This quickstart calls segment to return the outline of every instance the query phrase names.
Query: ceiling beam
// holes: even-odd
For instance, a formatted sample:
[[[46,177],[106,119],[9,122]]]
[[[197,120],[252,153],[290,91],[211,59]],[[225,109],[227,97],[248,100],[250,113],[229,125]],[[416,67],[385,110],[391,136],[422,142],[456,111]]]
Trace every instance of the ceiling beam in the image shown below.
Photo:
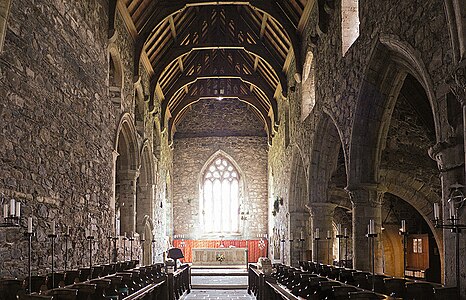
[[[262,45],[242,44],[238,45],[238,44],[203,44],[199,45],[189,45],[176,47],[169,51],[168,56],[164,57],[161,61],[156,63],[157,68],[154,74],[153,80],[158,82],[161,76],[168,66],[170,66],[174,60],[180,61],[180,58],[194,51],[211,50],[219,49],[220,50],[242,50],[259,58],[260,58],[270,66],[274,71],[279,79],[280,84],[282,87],[282,91],[287,91],[287,80],[280,64],[269,51],[267,48]]]
[[[165,100],[161,104],[161,127],[163,131],[165,128],[165,120],[168,110],[170,100],[175,94],[186,86],[194,83],[199,80],[218,79],[239,79],[245,83],[254,85],[258,89],[262,91],[266,96],[273,112],[274,120],[278,120],[278,106],[277,102],[273,97],[274,93],[266,83],[259,77],[254,75],[236,74],[224,74],[218,75],[217,73],[213,75],[204,75],[190,76],[180,77],[170,88],[167,92]]]
[[[164,1],[160,1],[160,4],[144,24],[139,33],[139,38],[136,47],[136,56],[140,56],[143,50],[143,46],[155,28],[166,19],[175,14],[183,11],[189,7],[200,6],[223,5],[246,5],[258,10],[268,15],[279,23],[283,28],[291,42],[296,64],[296,73],[302,73],[302,62],[300,48],[300,38],[297,32],[297,25],[294,24],[288,19],[278,3],[280,0],[251,0],[245,1],[219,0],[215,1],[201,0],[188,0],[182,1],[166,0]]]

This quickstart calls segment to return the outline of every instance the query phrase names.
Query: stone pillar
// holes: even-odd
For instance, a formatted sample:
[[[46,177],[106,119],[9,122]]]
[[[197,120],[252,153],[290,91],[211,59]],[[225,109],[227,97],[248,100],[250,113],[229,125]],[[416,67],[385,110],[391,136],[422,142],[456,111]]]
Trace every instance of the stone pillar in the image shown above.
[[[369,243],[366,235],[368,232],[368,224],[372,218],[375,222],[375,230],[378,235],[375,239],[374,247],[375,249],[375,271],[382,274],[383,268],[381,230],[382,216],[381,205],[384,194],[386,190],[383,186],[376,184],[367,184],[348,189],[350,198],[352,203],[352,224],[353,228],[352,233],[353,257],[353,268],[366,271],[371,271],[372,258],[369,252]]]
[[[333,232],[333,219],[334,211],[337,205],[330,203],[310,203],[308,206],[310,210],[311,216],[312,226],[311,226],[313,234],[312,233],[313,245],[313,261],[317,261],[321,263],[328,264],[332,264],[333,252],[333,238],[330,242],[330,254],[328,251],[327,239],[326,241],[327,234],[327,230],[331,232],[333,237],[335,235]],[[316,228],[319,228],[320,234],[320,240],[318,241],[315,240],[315,232]],[[318,257],[316,257],[316,241],[318,244]]]
[[[451,185],[457,183],[464,184],[464,147],[461,138],[451,138],[444,142],[441,142],[432,147],[429,151],[430,156],[437,161],[438,167],[440,171],[441,184],[442,188],[442,214],[444,222],[449,223],[448,199],[451,191]],[[445,259],[444,266],[444,278],[446,286],[456,286],[456,251],[455,234],[450,232],[450,230],[444,230],[444,255]],[[461,285],[462,295],[466,295],[466,260],[464,255],[466,252],[466,242],[463,231],[462,236],[460,236],[460,255]],[[466,224],[466,212],[464,208],[459,211],[459,224]]]
[[[154,219],[153,218],[152,213],[152,209],[154,200],[155,190],[155,185],[145,183],[147,184],[139,184],[137,187],[136,211],[137,215],[136,216],[136,231],[141,234],[145,231],[145,226],[144,219],[145,215],[149,216],[150,220]]]
[[[135,232],[136,226],[136,181],[140,173],[136,170],[128,170],[126,171],[120,171],[119,176],[119,189],[120,193],[119,197],[120,207],[120,221],[121,219],[120,232],[122,233],[127,232],[125,233]]]

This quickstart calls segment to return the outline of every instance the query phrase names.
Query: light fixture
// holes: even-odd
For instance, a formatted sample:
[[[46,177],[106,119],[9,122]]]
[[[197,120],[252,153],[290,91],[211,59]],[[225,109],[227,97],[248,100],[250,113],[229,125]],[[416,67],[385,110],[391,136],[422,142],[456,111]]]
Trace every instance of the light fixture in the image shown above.
[[[4,222],[0,223],[0,227],[20,227],[21,207],[21,202],[16,200],[12,198],[9,201],[5,199],[5,197],[3,193],[1,195],[1,201],[3,209],[3,221]]]

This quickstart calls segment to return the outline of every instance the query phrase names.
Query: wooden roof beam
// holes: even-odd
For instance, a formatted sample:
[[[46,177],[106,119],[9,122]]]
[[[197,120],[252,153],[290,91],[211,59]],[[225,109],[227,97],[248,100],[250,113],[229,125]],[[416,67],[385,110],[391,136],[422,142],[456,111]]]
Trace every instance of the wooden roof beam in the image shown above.
[[[261,11],[276,20],[283,28],[291,42],[295,58],[296,66],[296,72],[301,74],[302,68],[302,62],[300,50],[300,38],[298,35],[296,26],[286,17],[284,12],[280,10],[279,0],[251,0],[245,1],[219,0],[215,1],[201,0],[187,0],[183,1],[165,0],[164,2],[160,1],[159,5],[145,23],[139,33],[139,38],[136,47],[136,55],[139,56],[143,50],[143,46],[151,34],[152,30],[167,18],[175,14],[184,11],[187,7],[200,6],[223,5],[247,5],[254,9]]]

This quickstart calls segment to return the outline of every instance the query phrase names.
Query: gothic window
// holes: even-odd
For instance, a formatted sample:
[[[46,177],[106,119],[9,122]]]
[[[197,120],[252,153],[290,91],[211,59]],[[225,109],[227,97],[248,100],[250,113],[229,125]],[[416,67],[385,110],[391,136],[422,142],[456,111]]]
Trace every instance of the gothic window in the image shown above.
[[[223,156],[219,156],[208,166],[203,175],[202,188],[201,192],[202,200],[200,204],[202,223],[205,233],[217,233],[221,234],[236,233],[239,231],[239,220],[240,176],[237,170],[229,160]]]
[[[359,0],[341,0],[342,24],[342,53],[343,57],[351,46],[356,40],[359,36],[359,13],[358,8],[359,4]]]

